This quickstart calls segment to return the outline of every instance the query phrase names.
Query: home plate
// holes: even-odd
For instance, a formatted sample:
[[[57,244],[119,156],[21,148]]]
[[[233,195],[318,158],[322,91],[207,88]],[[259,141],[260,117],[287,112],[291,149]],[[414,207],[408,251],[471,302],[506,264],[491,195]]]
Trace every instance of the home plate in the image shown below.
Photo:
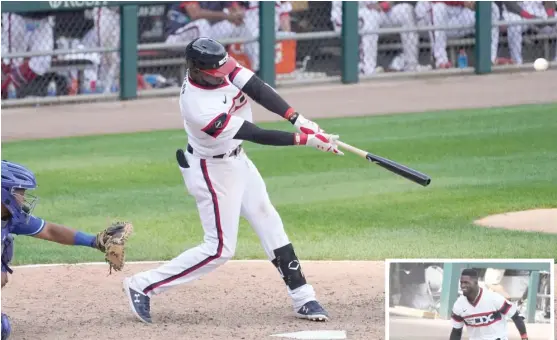
[[[302,331],[290,333],[278,334],[274,334],[270,336],[277,337],[281,337],[293,339],[321,340],[346,339],[346,331],[328,330],[319,330],[317,331]]]

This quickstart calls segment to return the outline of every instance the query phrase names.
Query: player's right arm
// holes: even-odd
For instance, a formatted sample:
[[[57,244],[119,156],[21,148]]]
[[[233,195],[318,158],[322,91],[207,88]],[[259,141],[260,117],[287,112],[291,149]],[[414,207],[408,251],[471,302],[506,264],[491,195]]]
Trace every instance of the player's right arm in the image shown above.
[[[458,306],[457,307],[458,299],[453,307],[453,308],[451,316],[451,323],[453,328],[452,329],[449,340],[461,340],[462,336],[462,332],[464,325],[464,320],[462,316],[460,314]]]
[[[224,112],[215,114],[200,113],[187,117],[186,121],[190,128],[199,130],[207,135],[211,138],[229,140],[233,139],[250,141],[258,144],[278,146],[299,145],[305,145],[314,147],[322,151],[331,152],[337,154],[343,154],[336,145],[335,140],[339,138],[337,136],[321,133],[313,135],[302,133],[293,133],[277,130],[272,130],[262,129],[252,123],[245,120],[238,116],[229,114]]]
[[[243,14],[235,12],[231,12],[227,13],[223,11],[217,11],[201,8],[197,1],[185,1],[180,5],[190,18],[193,21],[199,19],[206,19],[210,21],[217,21],[226,20],[233,21],[238,19]]]

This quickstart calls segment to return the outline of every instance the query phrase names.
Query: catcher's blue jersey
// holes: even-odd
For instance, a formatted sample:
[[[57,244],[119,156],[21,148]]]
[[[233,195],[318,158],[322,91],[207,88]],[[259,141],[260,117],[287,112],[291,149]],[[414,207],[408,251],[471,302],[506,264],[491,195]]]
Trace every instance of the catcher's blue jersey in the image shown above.
[[[31,236],[40,233],[44,227],[45,223],[43,219],[31,215],[27,223],[13,223],[11,219],[6,220],[2,220],[2,242],[6,238],[8,234],[25,235]]]
[[[13,256],[14,251],[13,244],[13,237],[11,234],[32,236],[38,234],[43,230],[45,223],[43,219],[31,216],[26,223],[15,223],[10,219],[6,220],[2,220],[1,234],[2,238],[1,269],[2,272],[12,272],[9,266]]]

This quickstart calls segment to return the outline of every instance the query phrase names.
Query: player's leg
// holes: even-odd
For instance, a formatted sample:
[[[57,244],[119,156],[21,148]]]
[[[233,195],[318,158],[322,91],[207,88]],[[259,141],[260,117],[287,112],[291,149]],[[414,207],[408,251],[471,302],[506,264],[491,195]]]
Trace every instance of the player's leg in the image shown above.
[[[245,12],[244,24],[246,28],[251,34],[253,36],[259,36],[259,11],[258,7],[253,9],[250,9]],[[259,44],[258,40],[253,42],[244,44],[244,46],[246,53],[250,59],[251,69],[256,73],[259,69]]]
[[[199,19],[189,23],[178,29],[172,34],[167,37],[166,42],[170,44],[184,43],[188,43],[193,40],[201,36],[211,36],[211,26],[208,20],[204,19]]]
[[[447,30],[434,30],[433,35],[433,39],[432,46],[436,67],[441,68],[446,68],[450,66],[446,50],[447,40]],[[443,3],[433,3],[431,6],[431,21],[434,26],[447,26],[450,18],[449,14],[448,5]]]
[[[26,27],[26,19],[23,17],[14,13],[2,13],[2,54],[9,52],[14,53],[27,51],[30,35]],[[3,59],[2,69],[2,73],[6,75],[2,79],[2,97],[6,97],[8,86],[12,83],[18,89],[37,76],[29,67],[29,62],[22,58]]]
[[[376,10],[370,9],[366,7],[363,8],[359,7],[359,28],[361,37],[360,44],[360,73],[367,75],[375,73],[377,65],[378,43],[379,37],[377,33],[371,34],[364,33],[368,31],[378,30],[387,16]]]
[[[1,267],[1,286],[2,288],[7,284],[8,280],[8,272],[11,272],[11,270],[8,266],[13,256],[13,236],[8,235],[2,244]],[[7,339],[11,332],[11,327],[9,319],[5,313],[1,313],[1,335],[2,339]]]
[[[406,3],[395,4],[387,15],[387,24],[390,26],[399,26],[406,28],[416,27],[416,22],[413,5]],[[402,55],[404,60],[404,70],[416,70],[418,66],[418,46],[419,38],[418,34],[415,30],[414,32],[409,32],[401,33],[401,40],[403,47],[403,51]]]
[[[120,17],[119,13],[112,7],[102,7],[96,9],[95,16],[95,25],[97,30],[99,46],[107,48],[119,47],[120,43],[120,24],[119,26]],[[102,53],[99,75],[100,81],[105,93],[111,92],[112,88],[119,85],[119,78],[120,60],[118,52],[109,52],[107,53]]]
[[[496,57],[498,56],[499,38],[500,30],[499,26],[493,26],[491,30],[491,59],[492,63],[503,64],[509,63],[505,60],[501,59],[500,60]],[[500,10],[498,6],[492,1],[492,13],[491,18],[492,22],[499,21],[501,16]],[[474,14],[474,23],[475,21],[475,12]]]
[[[526,29],[526,25],[507,25],[507,33],[509,49],[512,61],[516,64],[523,64],[522,53],[522,44],[523,40],[522,33]],[[513,22],[522,21],[523,19],[517,14],[510,12],[506,8],[503,12],[503,17],[505,21]]]
[[[54,50],[54,17],[48,17],[36,22],[37,27],[35,28],[30,37],[29,46],[30,44],[30,50],[36,52],[41,51],[50,51]],[[37,75],[44,75],[50,67],[52,58],[51,56],[38,56],[36,57],[31,57],[29,61],[29,68]]]
[[[253,37],[254,33],[249,30],[249,26],[245,24],[240,25],[236,25],[231,22],[227,20],[222,20],[212,25],[211,28],[212,35],[211,36],[218,40],[225,38],[235,37],[248,38]],[[254,44],[245,44],[245,51],[248,57],[253,69],[255,64],[255,66],[259,67],[259,52],[257,47],[256,49]]]
[[[286,233],[280,216],[271,202],[264,182],[258,170],[251,160],[245,154],[241,156],[247,164],[245,177],[248,179],[247,188],[242,198],[242,206],[241,213],[248,221],[258,236],[268,258],[278,270],[287,286],[287,291],[292,300],[294,311],[298,317],[313,320],[325,320],[329,317],[326,312],[317,301],[314,289],[305,279],[300,262]]]
[[[433,18],[432,14],[431,3],[426,1],[420,1],[415,4],[415,10],[416,22],[418,27],[425,27],[433,25],[432,18]],[[418,33],[425,38],[427,35],[429,43],[431,52],[431,57],[434,57],[433,53],[434,49],[434,30],[428,30],[427,33]]]
[[[175,286],[195,280],[220,266],[233,257],[236,247],[239,220],[241,203],[241,199],[245,185],[241,164],[235,159],[230,161],[214,160],[202,160],[189,154],[188,160],[190,167],[186,169],[180,168],[188,191],[195,199],[204,232],[204,242],[196,247],[189,249],[170,261],[156,268],[136,274],[124,280],[124,290],[128,296],[129,302],[135,315],[143,322],[151,322],[150,315],[150,297],[161,293]]]

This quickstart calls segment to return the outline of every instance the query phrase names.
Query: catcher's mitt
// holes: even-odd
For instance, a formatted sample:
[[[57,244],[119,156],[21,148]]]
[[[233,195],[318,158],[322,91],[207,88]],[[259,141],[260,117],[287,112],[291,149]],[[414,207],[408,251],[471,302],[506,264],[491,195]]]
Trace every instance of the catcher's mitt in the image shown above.
[[[125,261],[125,248],[126,242],[133,230],[133,225],[129,222],[113,222],[110,226],[96,235],[95,247],[105,254],[105,259],[109,264],[111,273],[112,269],[119,272],[124,267]]]

